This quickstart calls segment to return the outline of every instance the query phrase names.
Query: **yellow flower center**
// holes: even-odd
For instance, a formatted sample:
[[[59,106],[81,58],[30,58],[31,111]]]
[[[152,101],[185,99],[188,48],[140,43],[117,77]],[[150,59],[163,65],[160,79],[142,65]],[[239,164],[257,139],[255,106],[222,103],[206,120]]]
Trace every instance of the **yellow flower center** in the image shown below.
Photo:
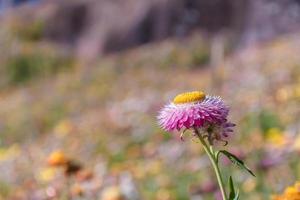
[[[192,92],[188,92],[177,95],[173,100],[173,103],[178,104],[188,103],[193,102],[201,101],[205,99],[205,95],[204,92],[200,91],[194,91]]]

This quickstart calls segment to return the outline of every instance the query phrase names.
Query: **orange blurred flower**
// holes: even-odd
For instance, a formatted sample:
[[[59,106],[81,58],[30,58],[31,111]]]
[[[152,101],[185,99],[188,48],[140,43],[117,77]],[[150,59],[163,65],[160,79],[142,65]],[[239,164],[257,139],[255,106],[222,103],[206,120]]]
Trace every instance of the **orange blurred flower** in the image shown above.
[[[61,166],[65,165],[68,161],[67,157],[65,155],[62,151],[58,150],[53,152],[49,155],[49,156],[47,161],[50,166],[56,166],[54,167]]]
[[[83,196],[84,192],[84,190],[81,185],[77,184],[74,184],[71,188],[71,192],[72,196]]]
[[[296,182],[295,185],[287,187],[282,195],[279,195],[273,196],[272,200],[299,200],[300,198],[300,182]]]

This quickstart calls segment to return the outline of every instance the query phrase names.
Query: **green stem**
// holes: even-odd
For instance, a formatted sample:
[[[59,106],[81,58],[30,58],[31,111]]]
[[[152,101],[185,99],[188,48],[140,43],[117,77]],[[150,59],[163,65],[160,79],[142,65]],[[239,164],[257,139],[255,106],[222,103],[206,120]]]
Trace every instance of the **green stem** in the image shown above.
[[[204,149],[210,160],[213,166],[217,179],[219,185],[223,200],[227,200],[227,197],[225,189],[224,184],[219,167],[217,162],[217,158],[215,158],[212,146],[209,147],[205,141],[204,139],[196,128],[194,128],[194,131],[197,136],[202,144]]]

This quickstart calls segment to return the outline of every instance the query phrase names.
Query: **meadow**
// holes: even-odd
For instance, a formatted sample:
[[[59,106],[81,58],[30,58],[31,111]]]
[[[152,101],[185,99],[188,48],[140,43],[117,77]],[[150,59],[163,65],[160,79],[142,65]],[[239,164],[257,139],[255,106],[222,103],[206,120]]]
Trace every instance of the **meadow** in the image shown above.
[[[170,101],[179,93],[186,91],[200,90],[213,95],[221,96],[230,107],[230,120],[237,124],[227,146],[220,146],[231,151],[244,160],[257,176],[254,178],[230,165],[227,159],[222,160],[225,177],[231,171],[240,191],[241,200],[267,200],[283,192],[285,188],[294,184],[300,177],[300,164],[299,160],[300,144],[300,42],[299,33],[286,35],[265,43],[225,53],[225,58],[214,64],[208,41],[200,34],[195,33],[184,39],[172,38],[121,52],[99,57],[96,61],[89,63],[82,63],[65,49],[59,48],[50,42],[39,40],[39,26],[35,25],[33,29],[14,32],[16,26],[0,30],[0,89],[0,199],[22,200],[63,199],[142,200],[178,200],[217,199],[218,190],[210,164],[198,142],[188,137],[181,142],[179,132],[167,133],[159,127],[156,116],[164,104]]]

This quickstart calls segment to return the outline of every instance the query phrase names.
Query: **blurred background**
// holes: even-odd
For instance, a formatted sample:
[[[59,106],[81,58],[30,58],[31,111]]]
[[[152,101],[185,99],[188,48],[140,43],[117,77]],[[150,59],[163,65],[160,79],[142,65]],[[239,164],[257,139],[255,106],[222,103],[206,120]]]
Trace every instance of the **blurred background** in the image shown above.
[[[0,199],[19,200],[77,199],[96,200],[204,200],[219,199],[219,194],[213,173],[200,145],[188,137],[181,143],[178,133],[171,134],[163,132],[158,126],[156,120],[157,111],[177,94],[184,91],[202,90],[208,93],[222,96],[231,108],[231,120],[238,125],[226,149],[233,152],[246,161],[256,174],[254,178],[230,165],[228,160],[222,160],[226,177],[232,170],[243,200],[266,200],[279,193],[300,178],[300,64],[300,0],[71,0],[0,0]]]

